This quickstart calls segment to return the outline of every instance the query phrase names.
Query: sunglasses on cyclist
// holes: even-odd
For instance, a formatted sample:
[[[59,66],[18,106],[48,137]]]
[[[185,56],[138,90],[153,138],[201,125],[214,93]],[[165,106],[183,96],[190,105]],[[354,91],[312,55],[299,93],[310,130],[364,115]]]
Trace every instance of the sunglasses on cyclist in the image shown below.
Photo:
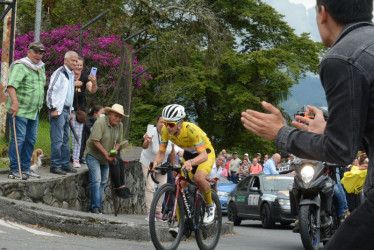
[[[165,127],[169,127],[168,126],[171,128],[175,127],[181,120],[175,122],[171,121],[170,122],[168,121],[164,121],[164,123]]]

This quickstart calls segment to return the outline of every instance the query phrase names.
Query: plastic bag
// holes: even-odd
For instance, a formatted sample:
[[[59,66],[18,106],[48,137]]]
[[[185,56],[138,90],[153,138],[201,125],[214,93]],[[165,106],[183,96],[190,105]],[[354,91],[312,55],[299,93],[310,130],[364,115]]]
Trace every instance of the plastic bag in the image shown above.
[[[351,193],[358,194],[362,191],[365,181],[367,173],[367,170],[364,170],[352,169],[352,171],[344,173],[344,177],[341,179],[341,183],[342,183],[347,193]]]

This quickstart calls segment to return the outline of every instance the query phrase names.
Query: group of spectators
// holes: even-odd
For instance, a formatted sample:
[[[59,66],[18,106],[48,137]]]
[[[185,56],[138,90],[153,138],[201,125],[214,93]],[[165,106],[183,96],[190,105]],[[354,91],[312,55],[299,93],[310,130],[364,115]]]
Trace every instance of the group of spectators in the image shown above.
[[[227,153],[225,149],[222,149],[219,153],[211,172],[209,181],[213,181],[212,178],[216,176],[226,178],[236,184],[246,177],[250,175],[257,174],[279,174],[282,167],[286,167],[290,165],[294,159],[294,155],[288,155],[288,157],[282,158],[280,154],[276,153],[269,158],[269,156],[267,153],[262,160],[262,153],[256,153],[251,161],[248,153],[243,154],[243,159],[238,158],[238,152],[234,152],[231,154]]]
[[[114,175],[116,194],[122,198],[130,198],[132,194],[123,182],[123,162],[118,153],[123,141],[123,126],[121,122],[122,118],[126,116],[122,105],[118,104],[105,108],[99,105],[92,106],[87,119],[85,94],[86,90],[94,94],[97,90],[97,81],[95,75],[87,75],[82,73],[84,60],[74,51],[67,51],[64,56],[64,64],[55,70],[51,76],[49,84],[46,83],[45,65],[42,61],[45,50],[44,44],[38,42],[34,42],[28,45],[27,56],[14,62],[10,67],[6,90],[8,97],[6,106],[12,131],[11,140],[9,146],[10,170],[8,178],[27,180],[29,178],[40,178],[40,175],[29,169],[37,136],[37,131],[40,111],[44,102],[44,87],[48,86],[46,97],[50,126],[51,154],[50,173],[60,175],[77,172],[76,168],[81,168],[80,163],[87,163],[91,190],[91,202],[89,211],[93,213],[102,213],[101,205],[105,186],[108,180],[109,172],[109,164]],[[74,135],[72,139],[73,152],[72,156],[73,166],[70,165],[70,128]]]
[[[214,171],[219,172],[220,176],[226,178],[236,184],[244,178],[249,175],[254,174],[259,174],[263,172],[263,168],[264,164],[268,161],[269,157],[268,155],[265,155],[263,160],[261,153],[256,153],[254,157],[250,160],[248,152],[244,154],[242,160],[238,156],[238,152],[234,152],[231,154],[227,153],[225,149],[222,149],[219,153],[217,159],[222,158],[222,161],[216,161],[215,167],[218,169]]]

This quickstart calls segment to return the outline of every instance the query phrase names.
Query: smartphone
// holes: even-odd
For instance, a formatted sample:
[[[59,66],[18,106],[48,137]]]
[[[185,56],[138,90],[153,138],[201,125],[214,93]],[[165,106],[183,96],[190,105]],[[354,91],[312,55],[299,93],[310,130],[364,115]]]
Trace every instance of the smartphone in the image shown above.
[[[96,76],[97,68],[96,67],[92,67],[91,70],[90,75]]]
[[[147,132],[148,136],[151,136],[149,137],[153,136],[154,131],[154,127],[156,126],[153,125],[148,125],[147,128]]]

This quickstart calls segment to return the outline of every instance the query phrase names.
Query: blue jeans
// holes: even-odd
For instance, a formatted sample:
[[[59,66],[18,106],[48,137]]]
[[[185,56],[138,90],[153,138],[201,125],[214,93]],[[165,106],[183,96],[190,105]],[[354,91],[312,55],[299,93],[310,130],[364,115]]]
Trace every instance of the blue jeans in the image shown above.
[[[31,158],[33,153],[34,147],[37,137],[37,132],[39,117],[39,113],[34,121],[33,120],[18,116],[15,116],[15,122],[17,142],[19,155],[20,159],[20,163],[22,171],[29,171],[30,169]],[[18,171],[18,165],[14,134],[13,125],[13,118],[11,114],[7,112],[9,123],[10,123],[11,137],[9,148],[10,170],[13,171]]]
[[[346,197],[345,192],[341,184],[340,169],[338,168],[336,168],[336,172],[337,184],[340,191],[344,196],[343,199],[344,204],[344,208],[345,210],[349,210],[348,203]]]
[[[231,171],[231,175],[230,180],[235,184],[237,184],[239,179],[239,176],[235,176],[236,172],[237,171]]]
[[[90,209],[92,209],[96,207],[100,208],[101,206],[102,201],[104,192],[104,188],[107,183],[108,179],[109,171],[109,164],[101,165],[97,159],[91,155],[87,153],[86,159],[86,163],[88,167],[89,171],[89,175],[91,194],[91,200]]]
[[[61,168],[66,169],[70,168],[70,163],[69,165],[70,157],[69,131],[69,123],[70,115],[69,110],[63,109],[62,113],[56,118],[52,118],[50,112],[49,113],[50,128],[51,148],[51,162],[50,164],[51,168]]]
[[[337,215],[339,217],[343,216],[345,212],[344,205],[344,201],[345,193],[341,193],[339,188],[337,184],[335,184],[334,187],[333,204],[334,204]]]

